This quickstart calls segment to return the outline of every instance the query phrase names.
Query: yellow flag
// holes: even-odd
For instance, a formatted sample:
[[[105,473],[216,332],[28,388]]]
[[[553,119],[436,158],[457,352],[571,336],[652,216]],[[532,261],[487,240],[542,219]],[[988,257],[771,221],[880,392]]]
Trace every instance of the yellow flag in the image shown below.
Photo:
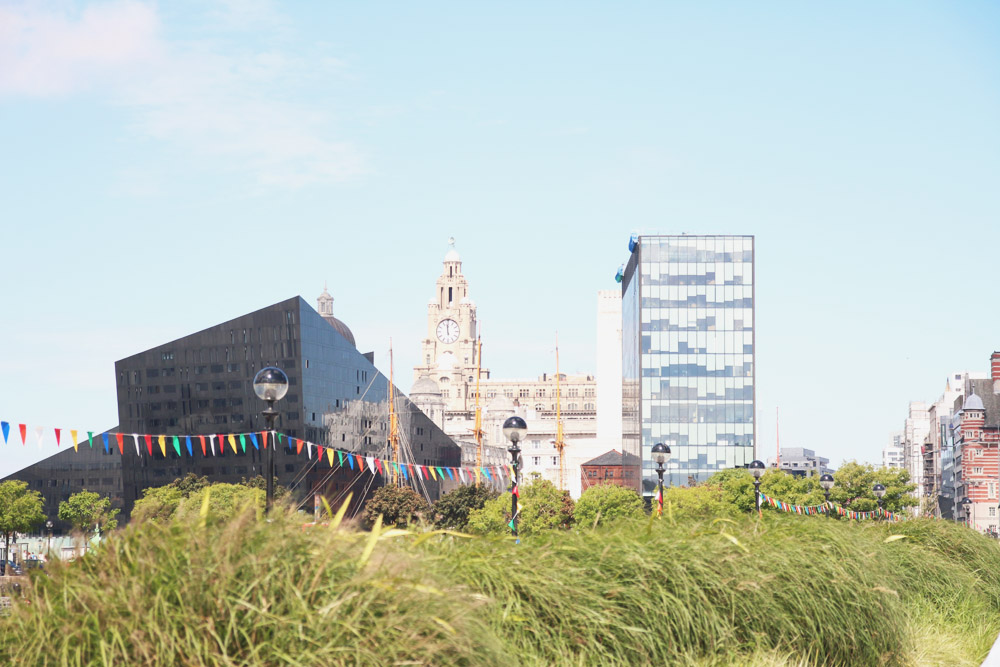
[[[160,447],[162,455],[166,458],[166,450],[165,437],[162,435],[158,435],[158,443]]]
[[[428,466],[428,468],[431,474],[432,479],[436,481],[437,477],[435,473],[435,470],[433,466]]]
[[[333,466],[334,458],[334,451],[331,447],[326,450],[327,452],[328,460],[331,467]]]
[[[74,450],[78,452],[78,443],[77,430],[71,430],[71,434],[74,448]]]
[[[228,437],[228,441],[230,444],[235,454],[237,452],[237,450],[234,437],[231,433]]]

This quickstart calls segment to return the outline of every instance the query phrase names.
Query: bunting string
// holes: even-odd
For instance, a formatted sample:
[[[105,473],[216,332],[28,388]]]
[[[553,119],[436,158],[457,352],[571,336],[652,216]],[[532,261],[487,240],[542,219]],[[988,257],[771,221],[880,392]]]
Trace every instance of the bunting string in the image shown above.
[[[174,435],[107,432],[98,434],[105,453],[110,455],[113,442],[120,456],[126,456],[125,437],[130,438],[137,457],[154,457],[157,453],[162,459],[170,456],[195,458],[200,453],[201,457],[208,458],[246,453],[248,441],[254,450],[285,446],[298,455],[305,454],[310,460],[315,459],[318,465],[325,463],[330,467],[344,467],[345,461],[349,469],[360,473],[369,472],[374,475],[396,474],[408,482],[419,477],[425,480],[457,482],[461,484],[497,482],[504,486],[512,476],[513,468],[505,464],[455,467],[425,465],[382,459],[372,455],[320,445],[275,431],[250,432],[206,435]],[[18,433],[22,447],[26,445],[28,428],[26,424],[18,424],[17,434],[12,434],[12,423],[0,420],[0,429],[4,445],[13,445]],[[83,432],[73,428],[70,432],[74,451],[78,452],[81,444],[93,450],[95,431],[86,431],[86,439],[78,437]],[[44,427],[39,426],[34,429],[39,449],[48,431]],[[61,434],[66,429],[54,428],[56,449],[61,449]]]
[[[801,515],[834,514],[850,519],[859,520],[865,520],[878,519],[892,521],[900,521],[903,517],[900,513],[890,512],[881,508],[865,512],[854,511],[831,502],[826,502],[813,506],[798,505],[785,502],[761,493],[761,503],[769,505],[777,510]]]

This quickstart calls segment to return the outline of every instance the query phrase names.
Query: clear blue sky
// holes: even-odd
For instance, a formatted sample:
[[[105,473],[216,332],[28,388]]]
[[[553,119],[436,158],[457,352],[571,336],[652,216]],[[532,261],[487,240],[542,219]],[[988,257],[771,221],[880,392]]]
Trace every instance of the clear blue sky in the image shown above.
[[[815,448],[838,464],[845,458],[877,461],[888,434],[902,424],[908,400],[936,400],[952,370],[984,370],[1000,339],[996,260],[1000,246],[1000,7],[994,3],[417,3],[7,2],[0,4],[0,287],[5,321],[0,330],[0,420],[96,431],[117,424],[113,361],[293,295],[313,301],[327,279],[337,315],[352,327],[362,350],[374,350],[383,369],[392,336],[401,386],[408,388],[448,236],[456,236],[484,328],[486,362],[498,376],[533,376],[554,368],[553,333],[559,331],[564,370],[594,370],[596,290],[612,288],[631,231],[756,234],[757,241],[758,441],[764,454],[773,450],[775,406],[781,406],[781,443]],[[33,455],[18,444],[0,449],[0,475]]]

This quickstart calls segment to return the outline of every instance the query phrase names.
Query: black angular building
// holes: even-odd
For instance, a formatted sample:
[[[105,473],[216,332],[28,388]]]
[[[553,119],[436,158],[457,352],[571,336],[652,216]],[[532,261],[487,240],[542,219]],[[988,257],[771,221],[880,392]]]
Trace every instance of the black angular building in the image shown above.
[[[289,377],[288,394],[274,406],[281,412],[274,428],[283,434],[320,445],[389,459],[389,380],[372,363],[373,355],[357,351],[350,330],[332,315],[332,299],[325,291],[318,301],[325,314],[321,315],[298,296],[115,362],[120,431],[127,434],[210,435],[264,431],[265,425],[261,413],[264,406],[252,389],[252,379],[263,366],[279,366]],[[215,481],[236,483],[263,473],[265,451],[251,446],[202,455],[199,443],[191,457],[184,447],[180,456],[169,446],[165,457],[156,446],[152,456],[126,451],[121,463],[126,511],[145,488],[163,485],[191,471]],[[276,449],[275,468],[279,483],[303,499],[318,490],[331,499],[351,487],[356,504],[382,483],[351,469],[332,470],[327,461],[311,460],[286,444]],[[460,466],[460,448],[397,390],[396,401],[404,459],[425,465]],[[443,492],[437,481],[424,483],[432,500]]]

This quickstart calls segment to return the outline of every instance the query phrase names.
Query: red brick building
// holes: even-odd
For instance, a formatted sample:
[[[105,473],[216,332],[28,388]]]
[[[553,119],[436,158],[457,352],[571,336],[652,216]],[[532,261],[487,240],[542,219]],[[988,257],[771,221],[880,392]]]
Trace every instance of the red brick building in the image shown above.
[[[981,532],[996,532],[1000,521],[997,504],[1000,497],[1000,470],[998,452],[1000,448],[1000,352],[994,352],[991,356],[991,377],[987,379],[970,379],[966,388],[966,397],[957,399],[955,406],[958,416],[953,431],[955,447],[956,466],[957,510],[961,508],[961,498],[968,497],[972,502],[969,511],[962,516],[972,526]]]
[[[591,460],[581,464],[581,492],[592,486],[600,484],[614,484],[630,488],[636,488],[634,475],[638,469],[635,464],[628,466],[623,466],[623,454],[617,450],[612,450]]]

